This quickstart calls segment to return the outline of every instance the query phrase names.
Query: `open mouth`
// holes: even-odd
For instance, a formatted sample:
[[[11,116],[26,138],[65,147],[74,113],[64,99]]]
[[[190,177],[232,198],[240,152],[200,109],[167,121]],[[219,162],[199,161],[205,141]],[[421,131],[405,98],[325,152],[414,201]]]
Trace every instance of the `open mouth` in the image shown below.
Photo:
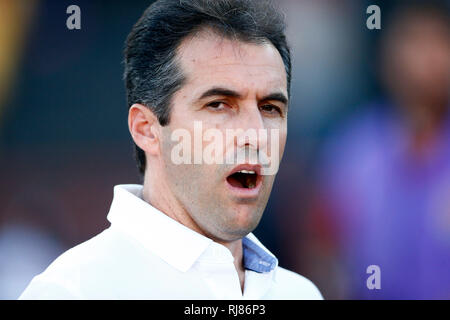
[[[257,171],[255,170],[247,170],[244,169],[236,171],[227,177],[227,182],[232,186],[237,188],[252,189],[256,188],[260,179],[259,180],[259,175]]]

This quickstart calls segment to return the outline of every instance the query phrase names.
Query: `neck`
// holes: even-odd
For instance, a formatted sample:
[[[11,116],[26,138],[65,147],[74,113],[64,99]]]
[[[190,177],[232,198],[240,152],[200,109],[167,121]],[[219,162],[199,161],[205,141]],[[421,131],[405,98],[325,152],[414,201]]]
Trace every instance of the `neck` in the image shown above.
[[[234,259],[234,264],[239,277],[242,293],[244,289],[245,271],[243,265],[243,257],[242,240],[240,239],[232,241],[223,241],[215,238],[205,233],[193,219],[184,207],[172,193],[170,189],[166,184],[164,179],[158,179],[150,176],[149,170],[147,170],[144,178],[143,195],[143,200],[147,202],[160,211],[179,223],[200,234],[213,240],[229,249]],[[159,170],[152,170],[152,172],[159,172]],[[161,183],[156,184],[155,181],[161,181]]]
[[[229,249],[234,258],[234,265],[236,269],[238,275],[242,293],[244,292],[245,272],[243,261],[243,254],[242,239],[239,239],[231,242],[215,241],[223,245]]]
[[[143,188],[143,199],[154,207],[174,220],[198,233],[205,235],[200,228],[191,217],[187,211],[177,198],[173,194],[165,179],[157,174],[163,170],[146,170]]]
[[[410,133],[411,141],[411,147],[414,152],[418,154],[421,154],[427,151],[428,146],[430,146],[438,133],[446,114],[447,110],[447,103],[441,103],[437,104],[429,101],[421,101],[418,98],[417,100],[404,102],[399,105],[408,106],[403,108],[403,115],[408,129]]]

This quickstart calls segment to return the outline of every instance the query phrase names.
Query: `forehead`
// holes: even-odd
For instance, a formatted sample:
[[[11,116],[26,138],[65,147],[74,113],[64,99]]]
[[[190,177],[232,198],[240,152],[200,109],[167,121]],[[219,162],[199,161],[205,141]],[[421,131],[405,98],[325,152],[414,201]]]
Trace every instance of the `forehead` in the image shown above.
[[[278,90],[287,94],[287,82],[285,68],[281,57],[278,51],[272,44],[264,42],[257,44],[228,39],[211,32],[203,32],[195,36],[184,40],[179,48],[178,55],[182,70],[187,79],[186,84],[190,90],[199,91],[210,86],[224,86],[240,91],[254,92],[252,91],[264,92]]]

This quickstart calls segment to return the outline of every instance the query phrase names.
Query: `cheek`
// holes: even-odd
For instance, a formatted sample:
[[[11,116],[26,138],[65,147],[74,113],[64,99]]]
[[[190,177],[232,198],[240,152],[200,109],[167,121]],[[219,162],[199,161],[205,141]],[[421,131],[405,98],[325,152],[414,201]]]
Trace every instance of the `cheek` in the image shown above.
[[[277,151],[281,158],[282,154],[283,155],[285,148],[287,137],[287,129],[285,125],[284,125],[277,129],[276,135],[273,135],[269,130],[269,136],[268,134],[269,139],[268,141],[270,148],[271,152]]]
[[[287,138],[287,134],[286,130],[285,130],[280,133],[280,156],[282,156],[284,152],[285,147]]]
[[[195,164],[194,147],[194,134],[191,132],[191,142],[190,163],[175,163],[172,159],[172,151],[177,146],[176,150],[179,150],[180,142],[171,140],[169,135],[165,135],[161,150],[162,158],[167,176],[173,186],[175,184],[183,187],[184,192],[192,195],[197,194],[199,195],[212,189],[218,180],[221,170],[217,170],[219,165],[211,164],[205,164],[202,158],[202,164]],[[205,145],[202,143],[203,148],[196,151],[201,155]]]

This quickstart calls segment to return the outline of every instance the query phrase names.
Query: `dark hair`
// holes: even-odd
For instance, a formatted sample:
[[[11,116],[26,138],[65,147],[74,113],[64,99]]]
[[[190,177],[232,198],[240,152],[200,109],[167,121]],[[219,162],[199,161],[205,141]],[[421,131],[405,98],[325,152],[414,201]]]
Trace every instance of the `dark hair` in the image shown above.
[[[208,27],[220,35],[228,38],[251,43],[259,43],[270,42],[279,51],[286,69],[288,89],[288,95],[290,91],[291,67],[290,51],[286,41],[284,17],[274,8],[270,1],[256,0],[159,0],[154,3],[146,10],[130,32],[126,41],[124,78],[126,86],[128,108],[137,103],[145,105],[157,116],[159,123],[163,126],[168,124],[170,119],[170,105],[173,94],[182,87],[185,79],[177,60],[176,52],[183,39],[203,29]],[[144,174],[146,165],[145,152],[134,144],[139,173]]]

